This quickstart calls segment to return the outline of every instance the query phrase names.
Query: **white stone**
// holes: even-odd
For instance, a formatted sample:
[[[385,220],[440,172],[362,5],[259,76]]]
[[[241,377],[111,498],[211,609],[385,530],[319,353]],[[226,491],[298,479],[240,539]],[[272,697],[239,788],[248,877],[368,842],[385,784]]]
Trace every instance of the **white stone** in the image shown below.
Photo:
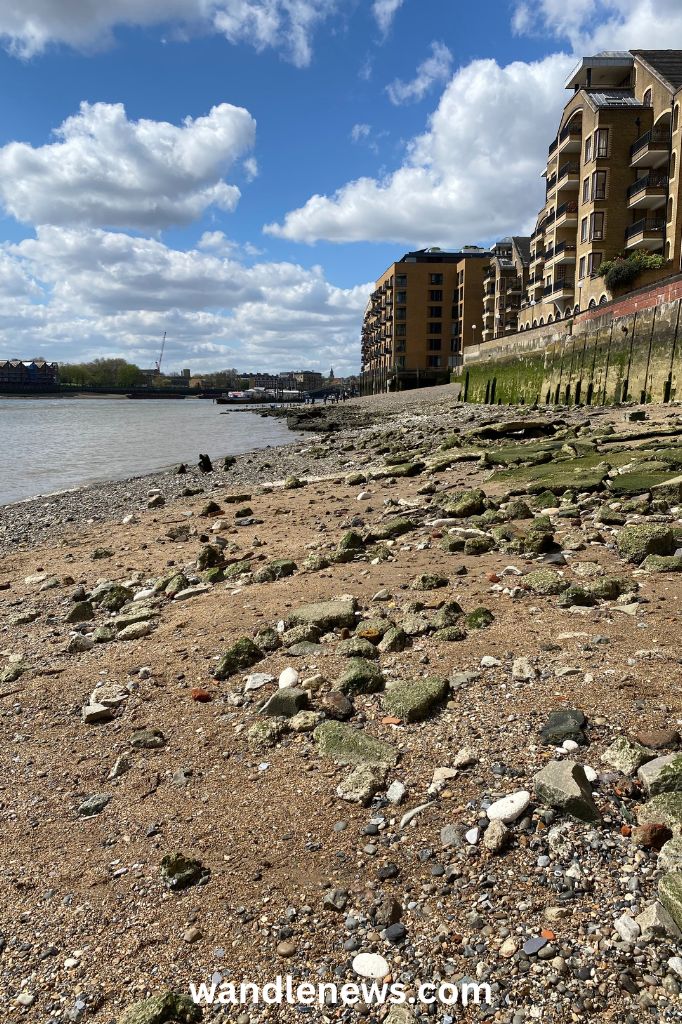
[[[614,923],[614,928],[621,938],[626,942],[631,943],[635,943],[640,934],[640,927],[634,919],[628,914],[622,914]]]
[[[478,827],[474,827],[465,833],[465,838],[468,843],[473,846],[477,844],[480,836],[480,831]]]
[[[397,805],[401,803],[406,793],[406,788],[402,782],[395,780],[388,788],[386,794],[387,798],[391,804]]]
[[[138,601],[145,600],[154,596],[155,593],[154,588],[147,588],[141,590],[134,594],[133,601]]]
[[[489,820],[499,820],[506,824],[516,820],[526,810],[530,803],[530,792],[523,790],[511,794],[496,801],[488,807],[486,813]]]
[[[280,674],[278,682],[279,688],[283,688],[295,686],[298,682],[299,678],[299,673],[294,667],[286,667]]]
[[[388,963],[383,957],[378,954],[370,953],[360,953],[353,958],[352,967],[355,973],[362,977],[374,979],[381,979],[387,976],[390,972]]]
[[[519,657],[514,660],[512,668],[512,678],[519,681],[527,681],[532,679],[537,675],[535,670],[526,657]]]
[[[682,957],[678,956],[674,956],[668,960],[667,965],[672,971],[682,978]]]
[[[483,668],[490,668],[498,666],[502,663],[497,658],[490,656],[485,656],[481,658],[480,665]]]
[[[364,491],[358,494],[356,500],[361,501],[368,500],[371,496],[370,492]]]
[[[585,765],[584,768],[585,775],[589,783],[593,783],[597,782],[598,778],[598,773],[590,766]]]
[[[455,756],[453,762],[455,769],[469,767],[477,764],[478,759],[474,752],[470,749],[465,747],[460,750]],[[435,773],[434,775],[434,782],[435,780]]]
[[[439,767],[434,770],[432,783],[437,783],[446,781],[455,778],[458,774],[456,769],[447,767]]]
[[[263,686],[274,682],[276,678],[272,675],[267,673],[254,673],[247,676],[244,688],[246,692],[254,691],[259,689]]]
[[[192,598],[210,592],[212,588],[210,584],[199,584],[182,590],[175,594],[174,601],[180,601]]]
[[[682,937],[682,933],[669,913],[660,902],[656,902],[639,914],[635,920],[641,931],[642,940],[646,942],[658,937],[671,937],[678,940]]]
[[[406,812],[401,819],[399,824],[399,828],[402,829],[409,825],[414,818],[424,810],[431,806],[432,806],[433,801],[420,805]]]
[[[573,752],[578,750],[579,746],[577,742],[573,740],[568,739],[563,742],[562,747],[564,751],[569,752]]]
[[[97,703],[92,703],[82,708],[82,719],[85,724],[93,724],[93,723],[110,721],[113,716],[113,713],[110,707]]]

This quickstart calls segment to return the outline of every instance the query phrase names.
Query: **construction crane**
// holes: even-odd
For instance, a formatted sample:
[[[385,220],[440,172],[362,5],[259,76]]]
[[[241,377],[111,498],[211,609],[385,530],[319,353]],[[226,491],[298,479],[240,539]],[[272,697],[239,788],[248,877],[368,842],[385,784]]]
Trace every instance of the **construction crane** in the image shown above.
[[[161,366],[164,352],[166,337],[166,333],[164,330],[161,349],[159,357],[155,364],[156,369],[158,374],[162,373],[161,372]]]

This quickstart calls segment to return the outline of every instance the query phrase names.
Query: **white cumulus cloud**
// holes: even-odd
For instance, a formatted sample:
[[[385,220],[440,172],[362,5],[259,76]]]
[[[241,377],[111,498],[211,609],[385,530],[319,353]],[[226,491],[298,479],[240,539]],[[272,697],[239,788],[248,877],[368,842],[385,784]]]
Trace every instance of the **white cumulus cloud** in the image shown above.
[[[440,42],[432,42],[431,47],[431,55],[418,66],[415,77],[411,81],[394,80],[386,89],[390,100],[394,105],[398,105],[423,99],[434,85],[445,82],[450,76],[452,65],[452,55],[447,46]]]
[[[310,243],[323,239],[338,242],[379,240],[404,243],[453,245],[485,240],[512,232],[520,233],[531,224],[544,198],[540,173],[566,97],[563,85],[575,59],[560,53],[533,63],[515,62],[503,67],[492,60],[477,60],[457,71],[447,86],[434,113],[430,116],[427,131],[410,141],[404,164],[383,178],[364,177],[349,182],[332,195],[314,195],[301,207],[288,213],[282,223],[266,225],[265,231],[276,236]]]
[[[589,55],[604,49],[667,48],[682,38],[682,6],[679,0],[571,0],[570,4],[562,0],[523,0],[517,3],[513,18],[513,26],[518,33],[538,35],[550,34],[557,38],[568,40],[577,54]]]
[[[22,57],[30,57],[42,52],[51,44],[65,44],[81,50],[111,44],[116,26],[182,26],[185,30],[194,28],[223,35],[232,43],[247,43],[260,51],[270,47],[280,50],[296,65],[305,67],[311,60],[311,38],[315,26],[335,10],[337,0],[106,0],[0,0],[0,38],[11,52]]]
[[[222,178],[232,163],[255,143],[255,122],[247,110],[224,103],[214,107],[205,117],[187,118],[180,126],[153,120],[128,121],[123,104],[82,103],[79,113],[65,120],[55,133],[56,141],[37,148],[17,141],[0,148],[0,201],[7,212],[20,221],[36,224],[83,224],[158,230],[173,224],[186,224],[201,216],[211,205],[230,212],[240,199],[239,189]]]

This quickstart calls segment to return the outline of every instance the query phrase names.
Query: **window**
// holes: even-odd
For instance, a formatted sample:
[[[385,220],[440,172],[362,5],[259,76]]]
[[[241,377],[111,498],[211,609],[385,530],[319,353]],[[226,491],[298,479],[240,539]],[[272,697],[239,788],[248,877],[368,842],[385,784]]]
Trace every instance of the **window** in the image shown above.
[[[584,151],[584,162],[589,162],[591,158],[592,137],[588,136],[585,140]]]
[[[430,306],[428,312],[428,316],[434,318],[442,318],[442,306]]]
[[[588,233],[588,218],[586,217],[581,220],[581,241],[583,242],[587,241]]]
[[[407,296],[406,291],[398,291],[396,294],[396,303],[401,305],[406,303]]]
[[[407,287],[407,275],[396,275],[396,288],[403,288]]]
[[[580,280],[584,279],[585,275],[586,265],[586,257],[584,256],[580,258],[579,269],[579,278]]]
[[[588,177],[583,180],[582,202],[586,204],[589,200],[589,187],[590,181]]]
[[[427,327],[428,334],[436,334],[440,335],[442,332],[442,326],[440,322],[436,323],[430,322]]]
[[[406,343],[405,341],[401,341],[396,343],[395,347],[395,351],[400,353],[401,352],[405,352],[406,350]]]
[[[678,130],[679,116],[679,103],[676,103],[673,112],[672,131],[675,132]]]
[[[430,355],[428,358],[428,366],[432,368],[436,368],[441,366],[441,357],[439,356]]]
[[[459,337],[461,330],[461,325],[459,321],[451,324],[451,335],[455,337]]]
[[[395,331],[396,337],[406,337],[406,323],[400,323],[396,324]]]
[[[588,259],[588,270],[591,276],[595,276],[602,261],[603,255],[602,253],[590,253]]]
[[[606,171],[601,170],[599,171],[595,171],[592,176],[592,200],[602,200],[606,198],[606,180],[607,176]]]
[[[604,212],[596,212],[590,215],[590,231],[589,235],[590,241],[595,240],[602,240],[604,236]]]
[[[452,306],[451,311],[451,319],[453,319],[454,320],[458,318],[458,307],[456,306]]]
[[[595,158],[606,158],[608,155],[609,133],[609,129],[598,129],[595,133]]]
[[[645,91],[643,98],[643,105],[649,108],[652,104],[652,92],[651,87]]]
[[[428,345],[429,351],[441,351],[441,338],[429,338],[428,341]]]
[[[443,273],[432,273],[430,276],[430,283],[433,285],[442,285],[443,281]]]
[[[398,368],[403,369],[405,368],[406,362],[406,358],[403,354],[403,356],[399,356],[397,360],[397,364]]]
[[[406,308],[396,308],[396,321],[406,321],[406,312],[407,314]]]
[[[430,301],[435,302],[442,301],[443,297],[443,292],[440,290],[431,290],[429,293],[429,297]]]

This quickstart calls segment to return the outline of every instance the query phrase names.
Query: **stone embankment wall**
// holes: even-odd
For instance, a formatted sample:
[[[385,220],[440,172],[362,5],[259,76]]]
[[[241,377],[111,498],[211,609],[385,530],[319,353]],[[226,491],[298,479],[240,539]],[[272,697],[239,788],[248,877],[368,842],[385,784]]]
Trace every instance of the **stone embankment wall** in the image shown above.
[[[466,351],[462,373],[453,379],[461,383],[465,400],[478,403],[609,404],[616,402],[666,402],[682,398],[682,275],[581,313],[571,320],[548,325],[482,344]]]

